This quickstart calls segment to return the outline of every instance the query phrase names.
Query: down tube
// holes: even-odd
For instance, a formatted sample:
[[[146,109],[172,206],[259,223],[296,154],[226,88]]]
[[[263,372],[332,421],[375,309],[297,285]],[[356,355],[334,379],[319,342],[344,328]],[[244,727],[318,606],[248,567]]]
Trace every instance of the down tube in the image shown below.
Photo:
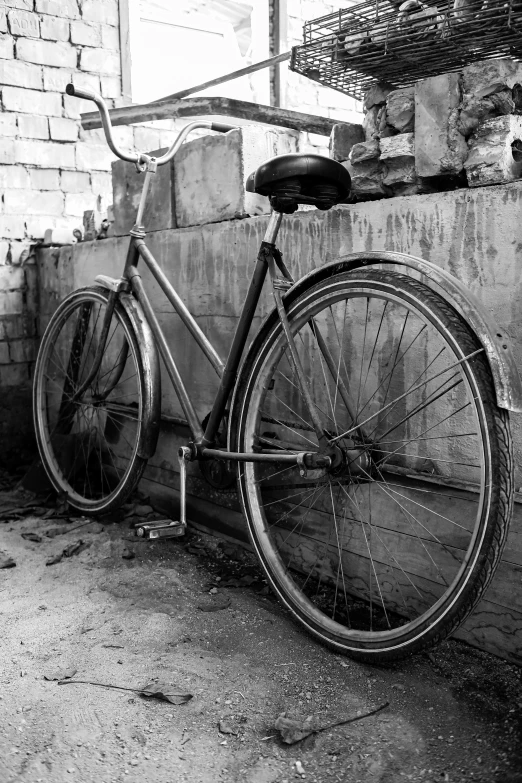
[[[202,427],[172,355],[153,309],[145,292],[141,278],[136,267],[131,267],[128,271],[128,276],[131,281],[132,287],[143,310],[146,318],[154,335],[159,351],[187,419],[193,438],[197,441],[203,437]]]

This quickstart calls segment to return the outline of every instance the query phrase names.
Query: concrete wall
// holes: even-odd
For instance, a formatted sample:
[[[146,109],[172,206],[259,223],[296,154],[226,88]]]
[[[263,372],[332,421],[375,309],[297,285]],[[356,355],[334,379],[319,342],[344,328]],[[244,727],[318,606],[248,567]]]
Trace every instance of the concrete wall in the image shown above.
[[[420,256],[450,271],[470,288],[513,339],[518,367],[522,368],[522,220],[522,182],[509,185],[395,199],[334,208],[328,212],[303,212],[284,219],[280,243],[287,264],[296,278],[344,253],[366,250],[400,251]],[[226,354],[267,218],[263,216],[149,234],[148,244],[206,333],[210,334],[222,356]],[[462,638],[521,664],[522,641],[522,505],[517,504],[504,559],[488,595],[461,632]],[[42,251],[39,255],[41,311],[42,326],[48,319],[60,298],[73,288],[90,283],[97,273],[120,275],[127,239],[117,238],[68,248]],[[204,361],[194,361],[194,349],[180,321],[153,282],[148,286],[154,306],[189,387],[196,389],[194,402],[201,417],[209,411],[218,380]],[[234,493],[210,492],[196,466],[192,466],[189,484],[191,517],[210,528],[215,527],[235,537],[245,537],[244,525]],[[175,446],[189,437],[188,431],[165,424],[158,449],[147,470],[144,486],[168,507],[176,504],[178,483]],[[517,468],[516,487],[522,487],[522,415],[511,415]],[[163,413],[173,415],[183,413],[165,377],[163,387]],[[272,302],[265,294],[254,327]]]

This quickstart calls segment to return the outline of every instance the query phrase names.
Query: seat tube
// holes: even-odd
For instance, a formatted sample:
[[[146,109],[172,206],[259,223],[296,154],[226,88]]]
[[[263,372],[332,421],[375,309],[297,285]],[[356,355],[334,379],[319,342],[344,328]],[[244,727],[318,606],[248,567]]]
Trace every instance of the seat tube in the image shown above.
[[[263,240],[267,244],[275,245],[275,242],[281,225],[282,217],[282,213],[274,211],[272,211],[270,215],[269,223],[268,223]]]

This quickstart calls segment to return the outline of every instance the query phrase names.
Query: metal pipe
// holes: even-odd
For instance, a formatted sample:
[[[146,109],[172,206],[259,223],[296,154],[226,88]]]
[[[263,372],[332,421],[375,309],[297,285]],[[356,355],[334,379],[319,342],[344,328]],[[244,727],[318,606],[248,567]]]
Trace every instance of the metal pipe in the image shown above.
[[[263,241],[269,244],[274,245],[280,228],[283,215],[280,212],[272,211],[270,215],[269,221],[266,229],[265,234]]]
[[[222,377],[225,365],[210,342],[198,325],[194,318],[177,293],[143,240],[139,239],[135,241],[138,252],[150,270],[156,280],[185,325],[204,353],[219,377]]]

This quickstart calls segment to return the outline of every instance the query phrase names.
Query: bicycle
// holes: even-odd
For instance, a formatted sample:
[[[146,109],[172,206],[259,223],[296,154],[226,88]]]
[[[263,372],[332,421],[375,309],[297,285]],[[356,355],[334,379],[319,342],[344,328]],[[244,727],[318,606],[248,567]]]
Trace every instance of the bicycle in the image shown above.
[[[462,624],[486,589],[501,555],[513,503],[513,459],[508,410],[522,410],[522,391],[505,336],[489,322],[485,311],[456,279],[428,262],[396,253],[355,253],[318,268],[295,283],[275,243],[283,217],[305,202],[326,210],[347,198],[350,176],[341,163],[316,155],[292,154],[270,159],[248,178],[247,189],[270,197],[272,209],[227,360],[223,361],[195,321],[146,246],[142,221],[149,185],[157,167],[168,162],[195,127],[227,132],[235,126],[200,121],[187,124],[165,155],[125,154],[114,143],[108,110],[98,93],[68,85],[66,93],[95,101],[100,111],[107,141],[114,154],[145,171],[144,184],[122,276],[118,280],[99,275],[92,286],[72,292],[57,308],[42,338],[35,371],[34,414],[40,456],[53,486],[78,511],[100,515],[122,504],[136,486],[157,444],[160,422],[160,355],[189,423],[193,439],[180,449],[180,520],[140,526],[142,536],[180,535],[185,531],[186,465],[196,459],[207,476],[209,463],[218,467],[223,485],[235,478],[254,550],[275,594],[308,631],[335,650],[369,662],[394,660],[434,645]],[[201,423],[146,294],[137,266],[144,261],[221,380],[210,415]],[[265,277],[270,279],[275,305],[245,352],[247,337]]]

